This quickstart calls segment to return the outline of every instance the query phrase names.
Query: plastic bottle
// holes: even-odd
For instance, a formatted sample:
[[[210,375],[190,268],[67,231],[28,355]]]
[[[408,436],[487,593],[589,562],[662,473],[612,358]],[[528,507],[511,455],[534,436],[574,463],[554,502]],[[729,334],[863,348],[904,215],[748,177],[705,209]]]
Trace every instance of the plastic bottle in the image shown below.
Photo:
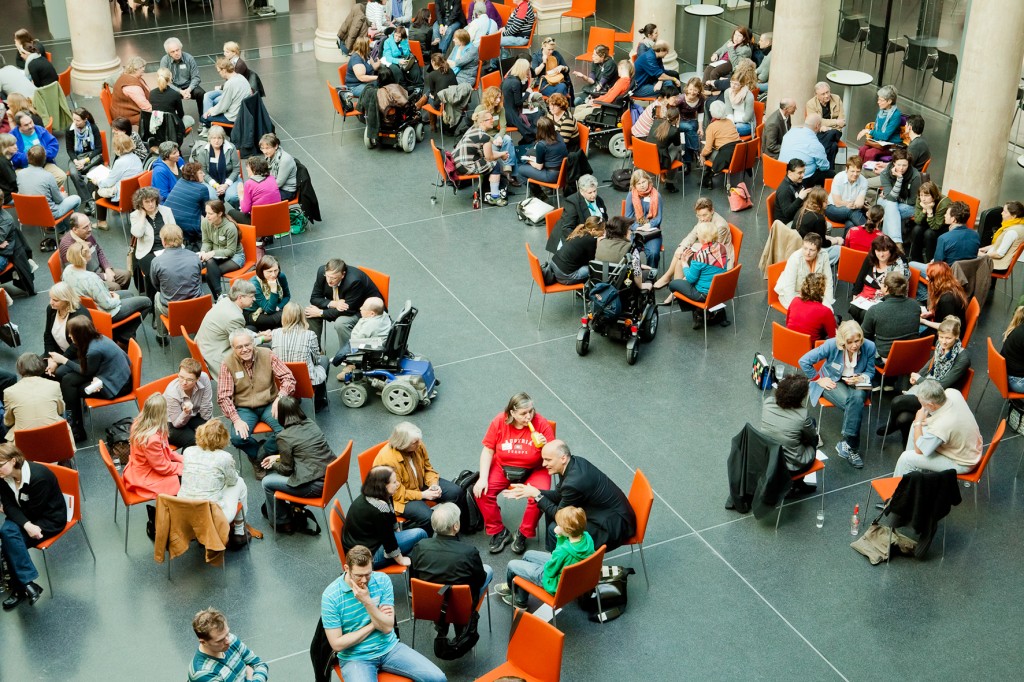
[[[472,205],[474,209],[479,209],[480,205],[479,192],[474,190]]]
[[[543,447],[545,443],[541,441],[542,437],[536,430],[531,423],[528,423],[528,427],[531,433],[531,436],[534,446],[539,449]]]
[[[860,523],[859,514],[859,504],[856,504],[851,519],[850,532],[852,536],[857,536],[859,533],[859,527]]]

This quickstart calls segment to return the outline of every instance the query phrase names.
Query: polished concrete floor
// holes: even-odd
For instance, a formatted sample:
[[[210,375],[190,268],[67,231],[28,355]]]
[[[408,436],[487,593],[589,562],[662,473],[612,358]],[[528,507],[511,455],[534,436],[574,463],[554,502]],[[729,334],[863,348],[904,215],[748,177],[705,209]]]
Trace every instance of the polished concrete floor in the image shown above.
[[[365,150],[357,121],[336,132],[324,81],[337,82],[336,65],[319,64],[301,44],[314,18],[303,15],[219,25],[189,33],[186,48],[200,55],[216,53],[227,38],[262,50],[246,60],[262,77],[284,147],[308,165],[326,219],[290,246],[285,239],[275,250],[299,300],[310,290],[315,268],[331,256],[390,273],[392,303],[410,300],[419,308],[410,347],[432,360],[442,384],[438,400],[410,418],[422,428],[435,465],[449,478],[476,465],[485,426],[514,392],[528,391],[542,415],[558,421],[558,435],[627,489],[637,468],[651,479],[656,496],[645,547],[651,587],[633,577],[627,614],[607,625],[592,624],[572,605],[558,619],[565,633],[564,680],[797,679],[1016,679],[1024,661],[1019,644],[1024,493],[1015,477],[1022,440],[1008,437],[993,459],[975,509],[972,489],[948,518],[945,554],[874,567],[849,548],[853,505],[864,504],[870,479],[890,474],[900,449],[892,438],[882,454],[873,436],[861,471],[832,456],[826,464],[824,528],[816,529],[817,496],[785,506],[779,528],[724,509],[727,492],[725,465],[731,438],[747,422],[758,422],[760,397],[748,378],[752,356],[771,344],[758,338],[765,311],[765,285],[755,267],[767,234],[763,213],[730,214],[720,185],[710,193],[722,213],[744,230],[743,269],[732,327],[710,329],[708,351],[687,315],[665,314],[657,337],[630,368],[622,345],[597,337],[585,359],[573,352],[579,309],[569,295],[551,295],[539,330],[540,299],[532,290],[524,243],[543,253],[544,233],[515,220],[513,207],[472,210],[467,192],[447,196],[444,215],[430,201],[435,170],[429,151]],[[95,565],[77,531],[56,544],[49,558],[55,592],[0,617],[0,680],[181,680],[196,644],[189,625],[193,613],[211,604],[227,612],[232,630],[271,665],[272,680],[310,680],[308,645],[317,621],[321,591],[341,570],[325,536],[273,537],[257,510],[262,497],[246,469],[252,523],[268,533],[246,552],[229,556],[225,571],[205,566],[197,547],[174,562],[172,581],[153,559],[140,508],[135,510],[126,555],[123,510],[112,521],[113,484],[91,445],[77,455],[85,495],[83,520],[98,556]],[[317,419],[338,452],[352,438],[356,453],[386,438],[397,419],[375,401],[358,410],[346,409],[331,379],[332,407]],[[503,661],[510,622],[510,609],[492,596],[493,633],[484,628],[475,654],[442,666],[451,680],[469,680]],[[1010,309],[1000,292],[986,309],[970,349],[978,375],[972,405],[984,387],[984,338],[1001,334]],[[670,250],[691,227],[698,182],[690,177],[682,193],[665,197],[666,246]],[[17,299],[10,314],[21,327],[26,350],[40,350],[42,296]],[[167,352],[154,345],[144,364],[144,382],[172,373],[186,350],[179,338]],[[1003,403],[991,388],[976,412],[983,432],[990,439]],[[165,33],[132,37],[132,48],[155,61]],[[124,257],[124,240],[118,227],[98,236],[115,263]],[[135,408],[102,409],[94,414],[93,437]],[[834,412],[823,419],[824,450],[831,454],[841,422]],[[595,151],[591,162],[603,183],[620,162]],[[511,553],[489,557],[483,535],[469,537],[501,576]],[[617,550],[607,562],[639,567],[639,558]],[[421,627],[416,649],[430,656],[429,629]],[[522,504],[505,504],[506,523],[515,524]],[[561,37],[569,54],[579,53],[579,35]],[[2,346],[0,364],[12,367],[17,352]],[[621,196],[606,185],[600,191],[611,207]],[[36,274],[40,291],[50,283],[45,267]],[[411,624],[403,623],[402,639],[411,644]],[[398,617],[409,617],[399,590]],[[207,82],[215,82],[212,67],[203,66]],[[98,100],[79,102],[99,113]]]

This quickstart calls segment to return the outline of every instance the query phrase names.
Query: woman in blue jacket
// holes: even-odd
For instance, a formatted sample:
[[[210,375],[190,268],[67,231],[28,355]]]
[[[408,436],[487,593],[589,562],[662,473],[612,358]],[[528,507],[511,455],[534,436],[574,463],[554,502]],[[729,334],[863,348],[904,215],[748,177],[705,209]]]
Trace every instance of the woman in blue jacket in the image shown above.
[[[842,323],[837,330],[836,337],[805,354],[799,359],[800,368],[811,382],[809,393],[812,405],[817,405],[822,396],[844,412],[842,431],[843,438],[836,446],[837,454],[858,469],[864,467],[859,451],[860,435],[865,399],[870,393],[871,383],[875,373],[874,361],[876,350],[873,342],[864,338],[863,330],[857,322],[849,320]],[[820,370],[814,367],[821,361]]]
[[[895,106],[898,95],[897,89],[891,85],[885,85],[877,91],[877,102],[879,110],[876,116],[874,129],[869,131],[866,127],[857,134],[858,140],[870,135],[871,139],[877,142],[897,143],[901,141],[900,131],[902,124],[902,112]],[[876,160],[879,156],[887,155],[885,150],[865,145],[859,149],[858,153],[863,161]]]
[[[152,176],[151,185],[160,192],[160,201],[164,202],[178,180],[180,169],[184,164],[178,145],[170,140],[160,143],[158,150],[159,157],[152,165]]]
[[[695,230],[699,247],[694,246],[694,254],[689,264],[683,270],[683,279],[676,279],[669,283],[670,291],[681,294],[694,301],[705,301],[714,276],[726,271],[727,253],[725,246],[719,242],[717,228],[711,223],[700,223]],[[702,312],[680,299],[676,298],[681,310],[692,310],[695,330],[703,326]],[[724,310],[722,319],[724,323]]]

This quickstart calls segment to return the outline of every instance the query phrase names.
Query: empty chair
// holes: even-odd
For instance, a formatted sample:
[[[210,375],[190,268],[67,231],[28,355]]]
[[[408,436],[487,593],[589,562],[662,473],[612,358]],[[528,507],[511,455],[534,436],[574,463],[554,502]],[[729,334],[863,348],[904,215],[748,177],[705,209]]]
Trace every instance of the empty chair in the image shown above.
[[[492,682],[498,679],[519,678],[533,682],[559,682],[565,635],[554,626],[523,610],[517,610],[513,618],[513,629],[507,651],[507,659],[505,663],[477,678],[476,682]]]
[[[899,78],[902,80],[905,70],[909,68],[914,71],[920,72],[919,80],[923,80],[925,74],[928,70],[932,69],[937,59],[937,55],[931,51],[929,47],[922,45],[908,36],[904,35],[904,37],[907,42],[907,47],[901,64],[901,68]]]
[[[896,52],[906,51],[905,47],[895,41],[887,39],[885,26],[873,25],[868,26],[868,34],[864,46],[871,53],[875,55],[875,64],[877,69],[878,56],[884,54],[892,54]]]
[[[958,68],[958,59],[955,54],[937,50],[937,56],[934,68],[931,75],[942,83],[942,88],[940,92],[940,100],[943,95],[946,84],[951,84],[955,82]],[[949,103],[948,101],[945,109],[948,109]],[[951,89],[950,103],[952,98],[952,91]]]
[[[836,56],[838,51],[839,40],[852,43],[856,46],[863,48],[863,44],[867,37],[868,33],[868,27],[862,24],[860,19],[841,15],[838,31],[838,39],[835,46],[833,54],[833,60]],[[851,48],[850,62],[852,62],[853,56],[853,51]]]

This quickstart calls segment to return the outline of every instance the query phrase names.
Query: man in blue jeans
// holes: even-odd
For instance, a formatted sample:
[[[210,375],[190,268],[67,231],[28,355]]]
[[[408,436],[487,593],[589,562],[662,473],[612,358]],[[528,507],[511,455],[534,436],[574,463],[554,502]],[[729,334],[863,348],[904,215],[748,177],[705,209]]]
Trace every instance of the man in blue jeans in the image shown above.
[[[231,443],[246,454],[253,468],[256,479],[261,481],[267,473],[260,465],[258,457],[261,445],[265,456],[278,453],[276,434],[283,429],[277,420],[280,396],[292,396],[296,386],[294,375],[282,361],[265,348],[255,348],[253,336],[244,328],[233,331],[229,338],[231,350],[224,358],[218,380],[218,402],[224,415],[232,424]],[[261,421],[272,428],[272,434],[262,443],[252,437],[252,432]]]
[[[349,550],[343,564],[344,573],[327,587],[322,596],[321,614],[325,635],[332,648],[337,654],[342,673],[346,682],[376,682],[379,672],[384,671],[407,677],[417,682],[447,682],[447,677],[437,666],[416,651],[400,642],[394,631],[395,619],[393,586],[388,575],[372,571],[372,555],[365,546],[357,545]]]

